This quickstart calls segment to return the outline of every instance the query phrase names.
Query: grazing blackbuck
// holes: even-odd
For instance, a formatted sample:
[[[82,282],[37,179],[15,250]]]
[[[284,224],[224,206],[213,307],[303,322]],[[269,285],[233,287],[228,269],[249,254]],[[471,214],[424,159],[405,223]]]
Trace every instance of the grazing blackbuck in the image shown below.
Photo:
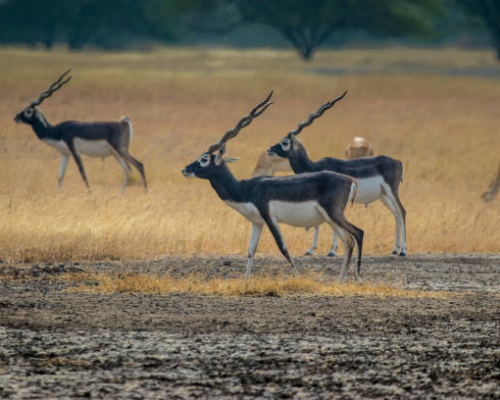
[[[406,212],[398,196],[398,190],[403,178],[403,164],[398,160],[385,156],[369,157],[350,160],[344,160],[333,158],[324,158],[313,162],[309,157],[304,146],[297,137],[304,128],[312,124],[314,120],[318,118],[346,95],[347,91],[339,97],[321,106],[317,112],[311,114],[306,121],[300,123],[296,129],[290,132],[277,144],[268,149],[268,153],[271,157],[275,155],[288,159],[292,170],[297,174],[325,171],[331,171],[353,177],[358,185],[358,192],[355,199],[355,203],[368,204],[379,199],[392,212],[396,221],[396,238],[393,253],[406,257],[407,251],[405,225]]]
[[[117,160],[124,172],[124,179],[121,190],[122,195],[127,184],[131,169],[129,163],[135,166],[141,175],[144,188],[147,189],[147,184],[143,164],[129,154],[128,150],[133,134],[132,125],[129,119],[124,117],[118,122],[86,122],[68,121],[53,125],[48,122],[39,106],[46,98],[50,97],[64,85],[70,81],[71,77],[66,77],[71,70],[68,70],[35,100],[15,117],[14,122],[23,123],[30,125],[39,139],[48,145],[58,150],[62,155],[57,191],[59,192],[64,178],[70,156],[74,158],[83,179],[88,189],[90,188],[80,155],[82,154],[92,157],[99,157],[103,158],[113,155]]]
[[[184,176],[188,178],[196,177],[209,180],[219,197],[229,206],[236,210],[252,223],[252,233],[250,241],[245,278],[251,274],[254,256],[264,225],[268,227],[272,234],[280,251],[290,264],[296,275],[298,272],[289,254],[278,223],[283,223],[297,227],[314,227],[326,222],[340,235],[346,250],[339,280],[345,279],[346,271],[355,246],[357,250],[357,267],[355,271],[357,278],[361,280],[361,266],[363,231],[348,222],[343,213],[349,201],[353,201],[356,194],[356,181],[348,176],[325,171],[315,173],[282,177],[257,176],[244,181],[236,179],[228,167],[224,159],[227,141],[236,136],[242,128],[248,126],[252,120],[263,113],[270,105],[271,92],[267,98],[256,106],[231,129],[227,131],[217,143],[213,144],[201,156],[182,171]]]

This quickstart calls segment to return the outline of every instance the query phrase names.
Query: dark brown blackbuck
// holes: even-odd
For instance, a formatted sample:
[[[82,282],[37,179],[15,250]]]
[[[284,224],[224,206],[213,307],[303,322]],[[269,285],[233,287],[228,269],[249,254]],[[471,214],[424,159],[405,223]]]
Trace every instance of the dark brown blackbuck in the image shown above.
[[[122,195],[127,184],[131,171],[130,163],[139,171],[145,189],[147,189],[147,183],[143,164],[131,156],[128,149],[133,135],[132,125],[129,119],[124,117],[118,122],[88,122],[66,121],[53,126],[48,122],[39,106],[44,100],[48,98],[71,80],[71,76],[67,77],[70,71],[69,69],[45,91],[27,107],[17,115],[14,120],[17,124],[22,123],[30,125],[39,139],[46,144],[56,149],[62,154],[57,191],[59,192],[67,169],[69,158],[73,157],[86,186],[90,191],[90,187],[80,155],[103,158],[113,155],[116,159],[124,172],[124,178],[121,190]]]
[[[347,175],[354,178],[358,185],[358,191],[354,202],[366,205],[377,200],[381,201],[393,214],[396,222],[396,238],[393,253],[405,257],[407,253],[406,236],[406,227],[405,222],[406,212],[399,198],[398,190],[403,178],[403,165],[401,161],[383,155],[379,156],[345,160],[327,157],[316,161],[310,159],[303,144],[297,137],[305,127],[309,126],[327,110],[333,107],[335,103],[344,98],[347,91],[339,97],[321,106],[318,111],[313,113],[294,130],[290,132],[278,143],[268,149],[268,155],[277,156],[288,159],[292,169],[296,174],[300,174],[323,171],[330,171]]]
[[[355,246],[357,251],[357,267],[355,271],[356,277],[361,281],[361,266],[363,231],[346,220],[344,213],[347,204],[355,198],[357,185],[355,180],[348,176],[326,171],[283,177],[257,176],[246,180],[237,180],[228,167],[224,159],[227,141],[237,136],[240,130],[250,124],[252,120],[263,113],[270,105],[271,93],[267,98],[256,106],[231,129],[226,132],[218,142],[212,145],[195,161],[187,166],[182,172],[185,177],[207,179],[220,198],[229,206],[236,210],[252,223],[252,233],[250,241],[245,278],[250,275],[256,250],[264,225],[268,227],[272,234],[280,251],[290,264],[295,274],[298,272],[290,256],[278,223],[283,223],[296,227],[315,227],[326,222],[340,235],[346,250],[339,280],[345,279],[346,271]]]

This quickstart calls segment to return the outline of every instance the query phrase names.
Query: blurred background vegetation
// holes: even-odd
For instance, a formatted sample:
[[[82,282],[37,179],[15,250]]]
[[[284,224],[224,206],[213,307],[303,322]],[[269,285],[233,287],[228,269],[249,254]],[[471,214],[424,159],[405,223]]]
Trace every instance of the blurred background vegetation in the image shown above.
[[[453,45],[472,48],[493,47],[500,59],[500,0],[240,0],[0,0],[0,43],[11,45],[39,46],[50,49],[56,46],[64,46],[74,51],[88,48],[112,50],[140,49],[146,50],[158,44],[214,46],[294,48],[304,60],[310,60],[319,48],[339,48],[368,45],[443,46]]]

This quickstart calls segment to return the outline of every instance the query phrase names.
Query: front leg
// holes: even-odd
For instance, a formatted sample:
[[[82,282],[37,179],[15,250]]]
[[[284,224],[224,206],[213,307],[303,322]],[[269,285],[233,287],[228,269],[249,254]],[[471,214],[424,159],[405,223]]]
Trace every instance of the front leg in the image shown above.
[[[78,153],[75,148],[74,143],[73,141],[69,141],[67,144],[70,151],[77,164],[80,173],[88,189],[90,190],[90,186],[87,179],[86,175],[80,155]]]
[[[310,248],[306,251],[305,255],[312,255],[314,251],[317,247],[317,243],[319,234],[319,227],[318,225],[315,229],[314,233],[313,242]]]
[[[57,195],[60,191],[60,190],[67,168],[69,159],[69,155],[65,154],[63,154],[60,166],[60,170],[57,189]]]
[[[245,274],[244,278],[246,279],[250,276],[253,264],[254,257],[261,235],[263,229],[263,225],[253,223],[252,228],[252,233],[248,253],[248,260]]]
[[[335,233],[334,229],[332,234],[333,236],[333,242],[332,247],[327,255],[327,257],[334,257],[336,256],[336,252],[338,247],[338,243],[336,231]]]
[[[289,254],[280,230],[278,223],[272,217],[263,215],[263,217],[276,242],[277,245],[281,252],[284,256],[289,262],[292,268],[294,275],[298,277],[299,273],[291,258]]]

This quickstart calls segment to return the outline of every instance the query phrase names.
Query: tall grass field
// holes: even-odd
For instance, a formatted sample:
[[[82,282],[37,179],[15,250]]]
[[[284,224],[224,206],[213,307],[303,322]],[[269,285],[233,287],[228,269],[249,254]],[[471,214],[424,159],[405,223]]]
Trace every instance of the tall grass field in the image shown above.
[[[193,161],[273,89],[275,104],[227,144],[227,155],[242,159],[230,166],[237,178],[248,179],[261,152],[274,144],[321,105],[349,89],[348,96],[300,134],[311,158],[343,157],[345,147],[353,136],[364,136],[372,142],[376,153],[394,157],[404,162],[404,180],[399,193],[407,212],[408,254],[433,252],[491,253],[500,251],[500,199],[485,204],[480,197],[497,170],[500,159],[500,80],[442,73],[442,69],[497,68],[492,53],[451,50],[361,50],[320,52],[311,63],[304,63],[291,51],[252,50],[160,49],[148,53],[52,52],[4,48],[0,52],[0,259],[10,262],[128,259],[155,259],[174,254],[246,254],[251,231],[250,223],[220,200],[208,181],[184,179],[180,170]],[[150,189],[145,194],[136,170],[124,195],[120,195],[122,171],[115,159],[82,158],[92,189],[88,193],[72,159],[59,195],[55,195],[61,154],[38,140],[28,125],[16,125],[12,119],[67,68],[72,68],[73,80],[40,106],[51,124],[67,120],[94,121],[118,120],[126,114],[135,128],[130,153],[144,163]],[[365,231],[365,254],[378,255],[390,253],[394,244],[395,224],[392,214],[379,201],[368,206],[356,205],[347,209],[348,219]],[[292,255],[302,255],[309,246],[314,232],[283,226],[284,237]],[[331,230],[325,225],[321,230],[318,252],[326,254],[331,244]],[[259,252],[279,254],[268,230],[260,241]]]

